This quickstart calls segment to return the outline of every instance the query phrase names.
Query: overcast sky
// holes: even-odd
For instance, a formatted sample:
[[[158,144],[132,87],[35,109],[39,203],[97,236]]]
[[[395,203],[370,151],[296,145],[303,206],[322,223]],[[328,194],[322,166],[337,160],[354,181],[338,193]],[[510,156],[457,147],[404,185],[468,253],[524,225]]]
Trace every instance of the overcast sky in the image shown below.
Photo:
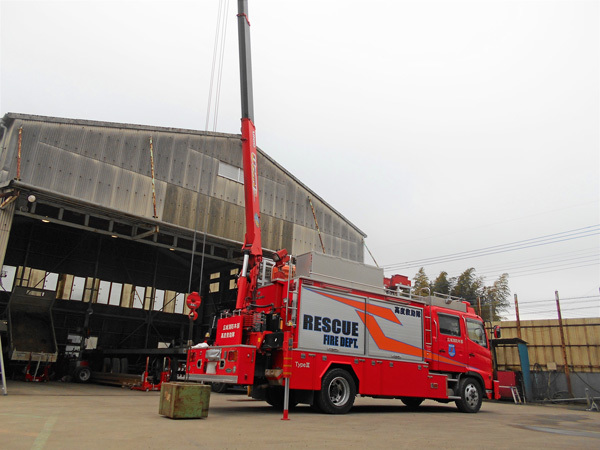
[[[600,316],[600,71],[599,1],[327,1],[283,1],[249,0],[257,144],[369,236],[366,242],[380,266],[397,265],[385,272],[413,276],[422,264],[432,280],[444,269],[453,277],[471,266],[491,284],[502,272],[508,272],[512,294],[518,293],[522,318],[556,318],[554,291],[560,292],[564,317]],[[205,130],[219,1],[1,1],[0,115],[10,112]],[[236,17],[237,1],[229,1],[217,123],[211,114],[208,129],[239,134],[240,112]],[[465,259],[433,263],[421,260],[488,248],[488,256],[460,255]]]

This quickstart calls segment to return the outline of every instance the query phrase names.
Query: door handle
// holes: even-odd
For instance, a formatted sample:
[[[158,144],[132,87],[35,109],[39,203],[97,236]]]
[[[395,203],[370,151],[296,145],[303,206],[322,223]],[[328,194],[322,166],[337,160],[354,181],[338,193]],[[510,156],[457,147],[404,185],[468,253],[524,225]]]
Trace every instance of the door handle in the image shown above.
[[[471,357],[475,357],[475,354],[473,353],[469,353],[470,358]]]
[[[446,351],[442,349],[439,349],[439,353],[445,353]]]

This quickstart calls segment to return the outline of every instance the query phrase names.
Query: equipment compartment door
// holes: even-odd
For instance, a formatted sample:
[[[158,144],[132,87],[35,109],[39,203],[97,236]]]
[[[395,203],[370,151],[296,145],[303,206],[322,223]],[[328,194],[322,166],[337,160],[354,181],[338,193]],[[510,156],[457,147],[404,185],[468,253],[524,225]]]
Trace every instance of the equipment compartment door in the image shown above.
[[[367,329],[367,356],[374,357],[393,358],[406,361],[423,361],[423,312],[422,308],[371,299],[368,299],[366,312],[360,316]]]

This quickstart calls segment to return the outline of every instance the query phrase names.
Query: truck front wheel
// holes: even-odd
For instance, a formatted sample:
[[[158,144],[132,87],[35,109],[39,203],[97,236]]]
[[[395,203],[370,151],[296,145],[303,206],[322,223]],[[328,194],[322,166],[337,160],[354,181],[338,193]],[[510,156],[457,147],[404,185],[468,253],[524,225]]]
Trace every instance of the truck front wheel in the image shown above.
[[[421,404],[424,400],[423,398],[411,397],[401,397],[401,401],[410,409],[417,409]]]
[[[468,377],[461,380],[459,384],[459,392],[460,400],[456,400],[456,405],[461,412],[470,413],[474,413],[478,412],[481,406],[483,397],[482,396],[482,390],[480,384],[473,378]]]
[[[326,373],[322,380],[322,385],[321,389],[316,396],[317,405],[321,411],[330,414],[345,414],[352,408],[356,394],[356,386],[353,378],[348,372],[342,369],[333,369]]]

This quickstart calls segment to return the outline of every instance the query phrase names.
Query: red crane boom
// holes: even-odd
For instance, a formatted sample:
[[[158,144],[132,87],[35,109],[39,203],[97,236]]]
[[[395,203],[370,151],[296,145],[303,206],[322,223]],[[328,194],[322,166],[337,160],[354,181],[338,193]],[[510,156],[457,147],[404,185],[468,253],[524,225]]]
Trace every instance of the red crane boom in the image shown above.
[[[243,309],[250,303],[256,290],[259,267],[262,260],[262,248],[260,222],[260,209],[257,164],[256,133],[253,121],[253,101],[252,76],[248,11],[248,0],[238,0],[238,23],[241,102],[242,107],[241,132],[244,179],[246,230],[244,242],[242,249],[244,256],[242,271],[238,280],[238,292],[236,304],[236,309]]]

